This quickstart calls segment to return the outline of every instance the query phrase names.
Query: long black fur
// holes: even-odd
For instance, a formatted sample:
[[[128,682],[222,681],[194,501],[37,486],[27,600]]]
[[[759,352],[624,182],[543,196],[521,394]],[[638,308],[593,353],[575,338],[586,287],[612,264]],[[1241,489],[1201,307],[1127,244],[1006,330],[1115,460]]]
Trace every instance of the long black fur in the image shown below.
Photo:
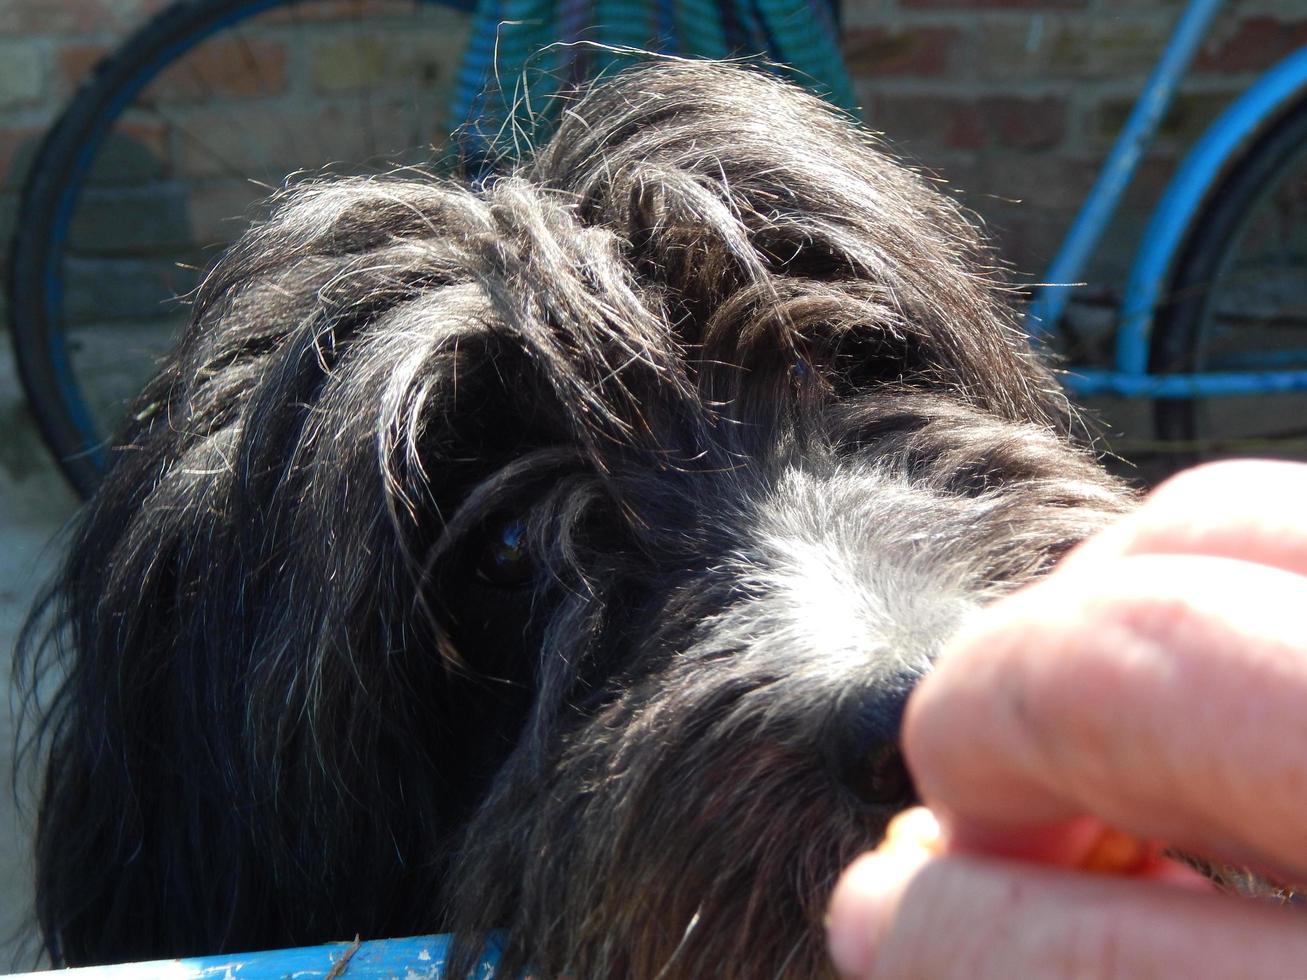
[[[48,762],[39,814],[37,904],[44,945],[56,964],[83,964],[457,929],[466,958],[490,930],[506,931],[505,973],[530,964],[545,976],[814,976],[824,972],[821,913],[838,870],[912,797],[893,748],[903,697],[969,610],[1043,572],[1075,543],[1129,506],[1128,495],[1068,438],[1070,410],[1016,326],[980,238],[954,205],[817,100],[763,75],[713,64],[671,63],[617,77],[568,104],[553,138],[513,172],[477,188],[421,176],[308,183],[291,188],[203,282],[186,336],[137,403],[111,472],[81,517],[65,569],[27,633],[24,683],[63,678],[38,720]]]

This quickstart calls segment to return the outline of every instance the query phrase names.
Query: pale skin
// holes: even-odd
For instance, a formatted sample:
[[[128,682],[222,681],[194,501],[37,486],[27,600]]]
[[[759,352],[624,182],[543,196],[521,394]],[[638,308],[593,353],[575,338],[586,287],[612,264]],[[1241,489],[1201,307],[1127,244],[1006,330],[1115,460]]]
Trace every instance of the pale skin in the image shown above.
[[[1156,490],[1137,513],[1079,547],[1045,580],[987,609],[950,648],[908,703],[903,747],[923,798],[943,827],[943,855],[903,848],[863,856],[846,871],[830,904],[828,928],[832,957],[846,977],[1257,977],[1307,975],[1307,908],[1287,908],[1218,893],[1195,873],[1160,860],[1146,873],[1115,875],[1076,870],[1082,855],[1106,827],[1220,861],[1252,867],[1285,882],[1307,883],[1307,465],[1252,461],[1209,465],[1181,474]]]

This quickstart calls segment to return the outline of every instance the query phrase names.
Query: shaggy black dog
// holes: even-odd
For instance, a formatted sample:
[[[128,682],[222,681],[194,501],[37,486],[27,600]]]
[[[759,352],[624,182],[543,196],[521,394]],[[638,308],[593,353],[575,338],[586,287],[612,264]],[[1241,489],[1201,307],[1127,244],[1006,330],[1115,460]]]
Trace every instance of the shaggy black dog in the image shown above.
[[[674,63],[617,77],[568,106],[552,139],[512,173],[475,189],[428,177],[299,185],[219,264],[199,291],[189,332],[135,407],[113,469],[81,520],[69,561],[46,609],[54,640],[28,656],[28,669],[65,678],[43,719],[48,761],[38,840],[38,911],[46,947],[58,964],[109,961],[453,930],[473,955],[489,929],[507,936],[503,969],[582,977],[811,977],[825,974],[822,911],[839,870],[913,794],[895,745],[903,698],[957,624],[980,604],[1042,573],[1076,542],[1128,507],[1128,495],[1069,441],[1066,403],[1014,324],[977,236],[955,206],[812,97],[760,74],[708,64]]]

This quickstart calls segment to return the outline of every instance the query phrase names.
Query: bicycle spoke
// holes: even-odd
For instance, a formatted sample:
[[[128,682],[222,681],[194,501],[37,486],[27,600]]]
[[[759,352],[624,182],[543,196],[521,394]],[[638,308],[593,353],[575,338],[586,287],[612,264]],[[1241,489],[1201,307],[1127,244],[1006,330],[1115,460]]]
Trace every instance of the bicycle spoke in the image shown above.
[[[222,168],[225,175],[254,182],[271,190],[275,189],[270,185],[256,180],[227,157],[215,149],[207,142],[198,137],[192,129],[183,124],[180,118],[167,112],[156,103],[140,101],[138,107],[156,116],[173,127],[194,146]]]

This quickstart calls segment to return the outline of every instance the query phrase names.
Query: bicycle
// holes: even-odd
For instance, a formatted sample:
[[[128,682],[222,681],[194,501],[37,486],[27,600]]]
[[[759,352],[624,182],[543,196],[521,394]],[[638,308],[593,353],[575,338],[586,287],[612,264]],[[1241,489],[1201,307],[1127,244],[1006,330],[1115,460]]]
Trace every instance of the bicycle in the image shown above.
[[[1229,398],[1307,393],[1307,239],[1307,230],[1307,167],[1307,50],[1299,49],[1263,74],[1210,125],[1188,153],[1154,209],[1135,255],[1119,312],[1113,365],[1110,369],[1070,368],[1064,384],[1077,396],[1111,395],[1154,399],[1155,434],[1180,464],[1228,449],[1263,449],[1307,436],[1306,418],[1281,433],[1246,433],[1247,420],[1214,414],[1212,404]],[[1190,0],[1029,307],[1027,322],[1033,335],[1054,342],[1070,299],[1068,284],[1078,280],[1223,0]]]
[[[1065,380],[1077,395],[1113,394],[1154,400],[1154,428],[1159,442],[1183,462],[1223,448],[1262,445],[1264,419],[1230,418],[1212,406],[1240,404],[1234,396],[1307,392],[1307,350],[1301,342],[1307,307],[1277,297],[1278,285],[1307,280],[1307,248],[1263,218],[1282,218],[1292,200],[1307,145],[1307,50],[1299,51],[1263,75],[1215,122],[1191,151],[1155,211],[1125,290],[1112,369],[1071,368]],[[82,175],[40,177],[42,151],[32,181],[45,180],[45,205],[30,206],[34,193],[25,193],[10,272],[13,335],[24,384],[47,441],[72,484],[84,495],[94,486],[107,458],[99,418],[111,418],[133,386],[122,384],[111,398],[94,390],[104,380],[69,362],[67,338],[78,325],[64,314],[63,244],[58,237],[75,223],[72,205]],[[1221,0],[1190,1],[1044,282],[1075,283],[1219,7]],[[135,37],[183,8],[226,17],[211,33],[256,10],[276,15],[308,6],[279,0],[196,0],[170,8]],[[1027,317],[1031,332],[1049,341],[1058,339],[1070,289],[1045,285],[1036,292]],[[700,0],[658,0],[642,5],[610,0],[609,16],[625,25],[636,13],[666,23],[670,12],[708,9]],[[483,31],[464,42],[466,65],[489,65],[500,36]],[[524,33],[498,51],[510,65],[527,56],[530,38]],[[503,11],[482,0],[478,15],[528,11],[533,0],[503,0]],[[485,108],[466,85],[476,69],[465,70],[458,104],[471,113]],[[103,150],[85,135],[66,141],[73,160]],[[559,23],[555,37],[576,38],[582,33],[576,23]],[[761,26],[760,6],[780,0],[751,0],[746,12]],[[437,29],[468,33],[471,15],[462,10],[463,20]],[[134,96],[119,80],[115,115]],[[132,64],[130,41],[112,61]],[[160,48],[158,69],[177,53]],[[37,238],[35,249],[20,247],[23,234]],[[115,90],[102,68],[100,90]],[[1272,433],[1276,445],[1299,433]],[[273,186],[282,179],[273,167],[265,179]],[[153,291],[153,297],[182,293],[184,288]],[[427,1],[448,10],[444,0]],[[1268,271],[1277,270],[1273,289]]]
[[[22,193],[8,272],[11,330],[20,378],[44,439],[74,490],[88,497],[110,459],[108,436],[185,317],[182,303],[215,253],[241,229],[221,220],[250,211],[295,173],[304,180],[322,173],[378,173],[402,168],[449,169],[460,154],[465,167],[478,169],[493,157],[497,123],[513,136],[558,81],[588,78],[619,58],[623,46],[710,57],[757,53],[797,67],[794,76],[850,105],[853,96],[837,52],[834,0],[294,0],[179,0],[150,19],[99,64],[46,134]],[[466,120],[475,120],[456,147],[448,134]],[[517,86],[529,67],[534,105]]]

